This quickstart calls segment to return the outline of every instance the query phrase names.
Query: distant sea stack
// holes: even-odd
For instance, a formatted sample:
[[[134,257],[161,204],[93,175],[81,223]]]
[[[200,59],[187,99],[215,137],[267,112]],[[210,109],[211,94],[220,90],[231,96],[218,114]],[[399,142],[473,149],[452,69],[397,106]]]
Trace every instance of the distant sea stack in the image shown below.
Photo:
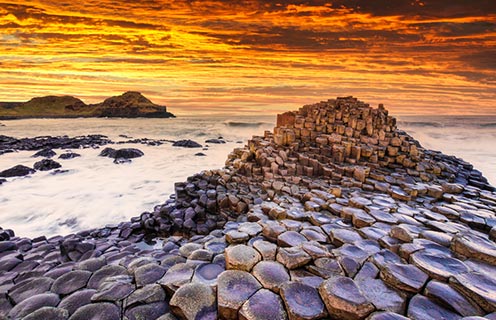
[[[168,112],[166,106],[158,105],[152,102],[140,93],[135,91],[129,91],[119,96],[111,97],[100,103],[87,105],[81,100],[71,96],[53,96],[37,97],[32,99],[27,102],[0,102],[0,119],[46,118],[65,118],[88,117],[112,117],[135,118],[139,117],[154,118],[166,118],[175,117],[172,113]]]

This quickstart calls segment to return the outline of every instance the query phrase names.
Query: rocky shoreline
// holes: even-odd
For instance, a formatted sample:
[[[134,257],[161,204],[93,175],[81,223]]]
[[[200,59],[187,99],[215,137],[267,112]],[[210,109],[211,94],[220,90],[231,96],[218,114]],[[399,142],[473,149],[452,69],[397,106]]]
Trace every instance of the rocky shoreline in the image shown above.
[[[396,121],[381,105],[375,109],[354,98],[344,97],[302,107],[299,111],[279,115],[274,131],[252,138],[245,147],[233,149],[223,170],[204,171],[175,186],[175,195],[164,204],[129,221],[62,237],[17,238],[12,230],[0,230],[0,318],[25,319],[268,319],[496,319],[496,192],[479,171],[463,160],[423,148],[412,137],[396,128]]]

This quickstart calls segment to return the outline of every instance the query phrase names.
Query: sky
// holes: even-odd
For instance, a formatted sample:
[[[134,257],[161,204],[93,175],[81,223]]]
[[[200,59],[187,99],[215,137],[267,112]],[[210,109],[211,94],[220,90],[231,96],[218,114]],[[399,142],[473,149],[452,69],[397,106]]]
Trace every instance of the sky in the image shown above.
[[[353,95],[373,106],[382,102],[393,114],[496,114],[496,2],[492,0],[373,0],[303,1],[159,0],[126,1],[122,0],[0,0],[0,101],[25,101],[35,96],[54,95],[73,95],[88,103],[94,103],[129,90],[139,91],[156,103],[165,105],[175,114],[237,113],[244,114],[274,113],[339,96]]]

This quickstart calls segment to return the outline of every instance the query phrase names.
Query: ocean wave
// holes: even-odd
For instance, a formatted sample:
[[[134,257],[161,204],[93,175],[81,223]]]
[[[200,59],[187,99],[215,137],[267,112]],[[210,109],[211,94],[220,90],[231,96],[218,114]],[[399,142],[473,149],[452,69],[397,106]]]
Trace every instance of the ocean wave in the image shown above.
[[[439,122],[421,121],[400,121],[398,122],[400,126],[422,127],[434,127],[438,128],[446,126],[445,125]]]
[[[482,123],[484,124],[480,124],[479,126],[485,128],[496,128],[496,123]]]
[[[259,127],[265,125],[269,125],[272,123],[266,122],[249,122],[231,121],[225,121],[224,124],[229,127],[242,127],[240,128],[249,127]]]

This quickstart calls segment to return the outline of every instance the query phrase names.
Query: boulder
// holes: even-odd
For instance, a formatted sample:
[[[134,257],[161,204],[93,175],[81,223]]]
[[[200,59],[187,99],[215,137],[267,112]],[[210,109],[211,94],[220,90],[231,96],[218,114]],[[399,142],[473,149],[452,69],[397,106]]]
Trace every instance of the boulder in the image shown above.
[[[287,282],[281,286],[280,293],[286,307],[290,320],[317,319],[323,319],[328,315],[324,304],[318,292],[314,287],[298,282]]]
[[[288,319],[287,315],[280,297],[272,292],[266,289],[260,289],[245,302],[241,308],[239,312],[239,320],[277,319],[284,320]]]
[[[341,276],[336,276],[325,281],[320,285],[319,290],[321,296],[326,306],[330,316],[339,319],[359,320],[364,318],[376,309],[374,307],[352,279]]]
[[[202,145],[194,141],[190,140],[178,140],[180,141],[176,141],[171,145],[175,147],[196,148],[201,148],[202,146]]]
[[[173,313],[182,319],[192,320],[199,319],[210,319],[212,320],[217,319],[216,296],[214,291],[210,286],[200,283],[191,283],[182,286],[175,292],[170,301],[170,306]]]
[[[36,162],[33,167],[34,167],[35,170],[44,171],[48,171],[54,169],[60,168],[61,167],[60,163],[50,159],[43,159],[43,160]]]
[[[217,281],[218,281],[217,294],[219,316],[223,319],[238,319],[238,311],[245,302],[257,291],[262,288],[261,284],[248,272],[237,270],[227,270],[220,274]]]
[[[8,178],[9,177],[14,177],[25,176],[31,174],[35,172],[33,169],[23,165],[17,165],[13,167],[0,172],[0,177]]]

